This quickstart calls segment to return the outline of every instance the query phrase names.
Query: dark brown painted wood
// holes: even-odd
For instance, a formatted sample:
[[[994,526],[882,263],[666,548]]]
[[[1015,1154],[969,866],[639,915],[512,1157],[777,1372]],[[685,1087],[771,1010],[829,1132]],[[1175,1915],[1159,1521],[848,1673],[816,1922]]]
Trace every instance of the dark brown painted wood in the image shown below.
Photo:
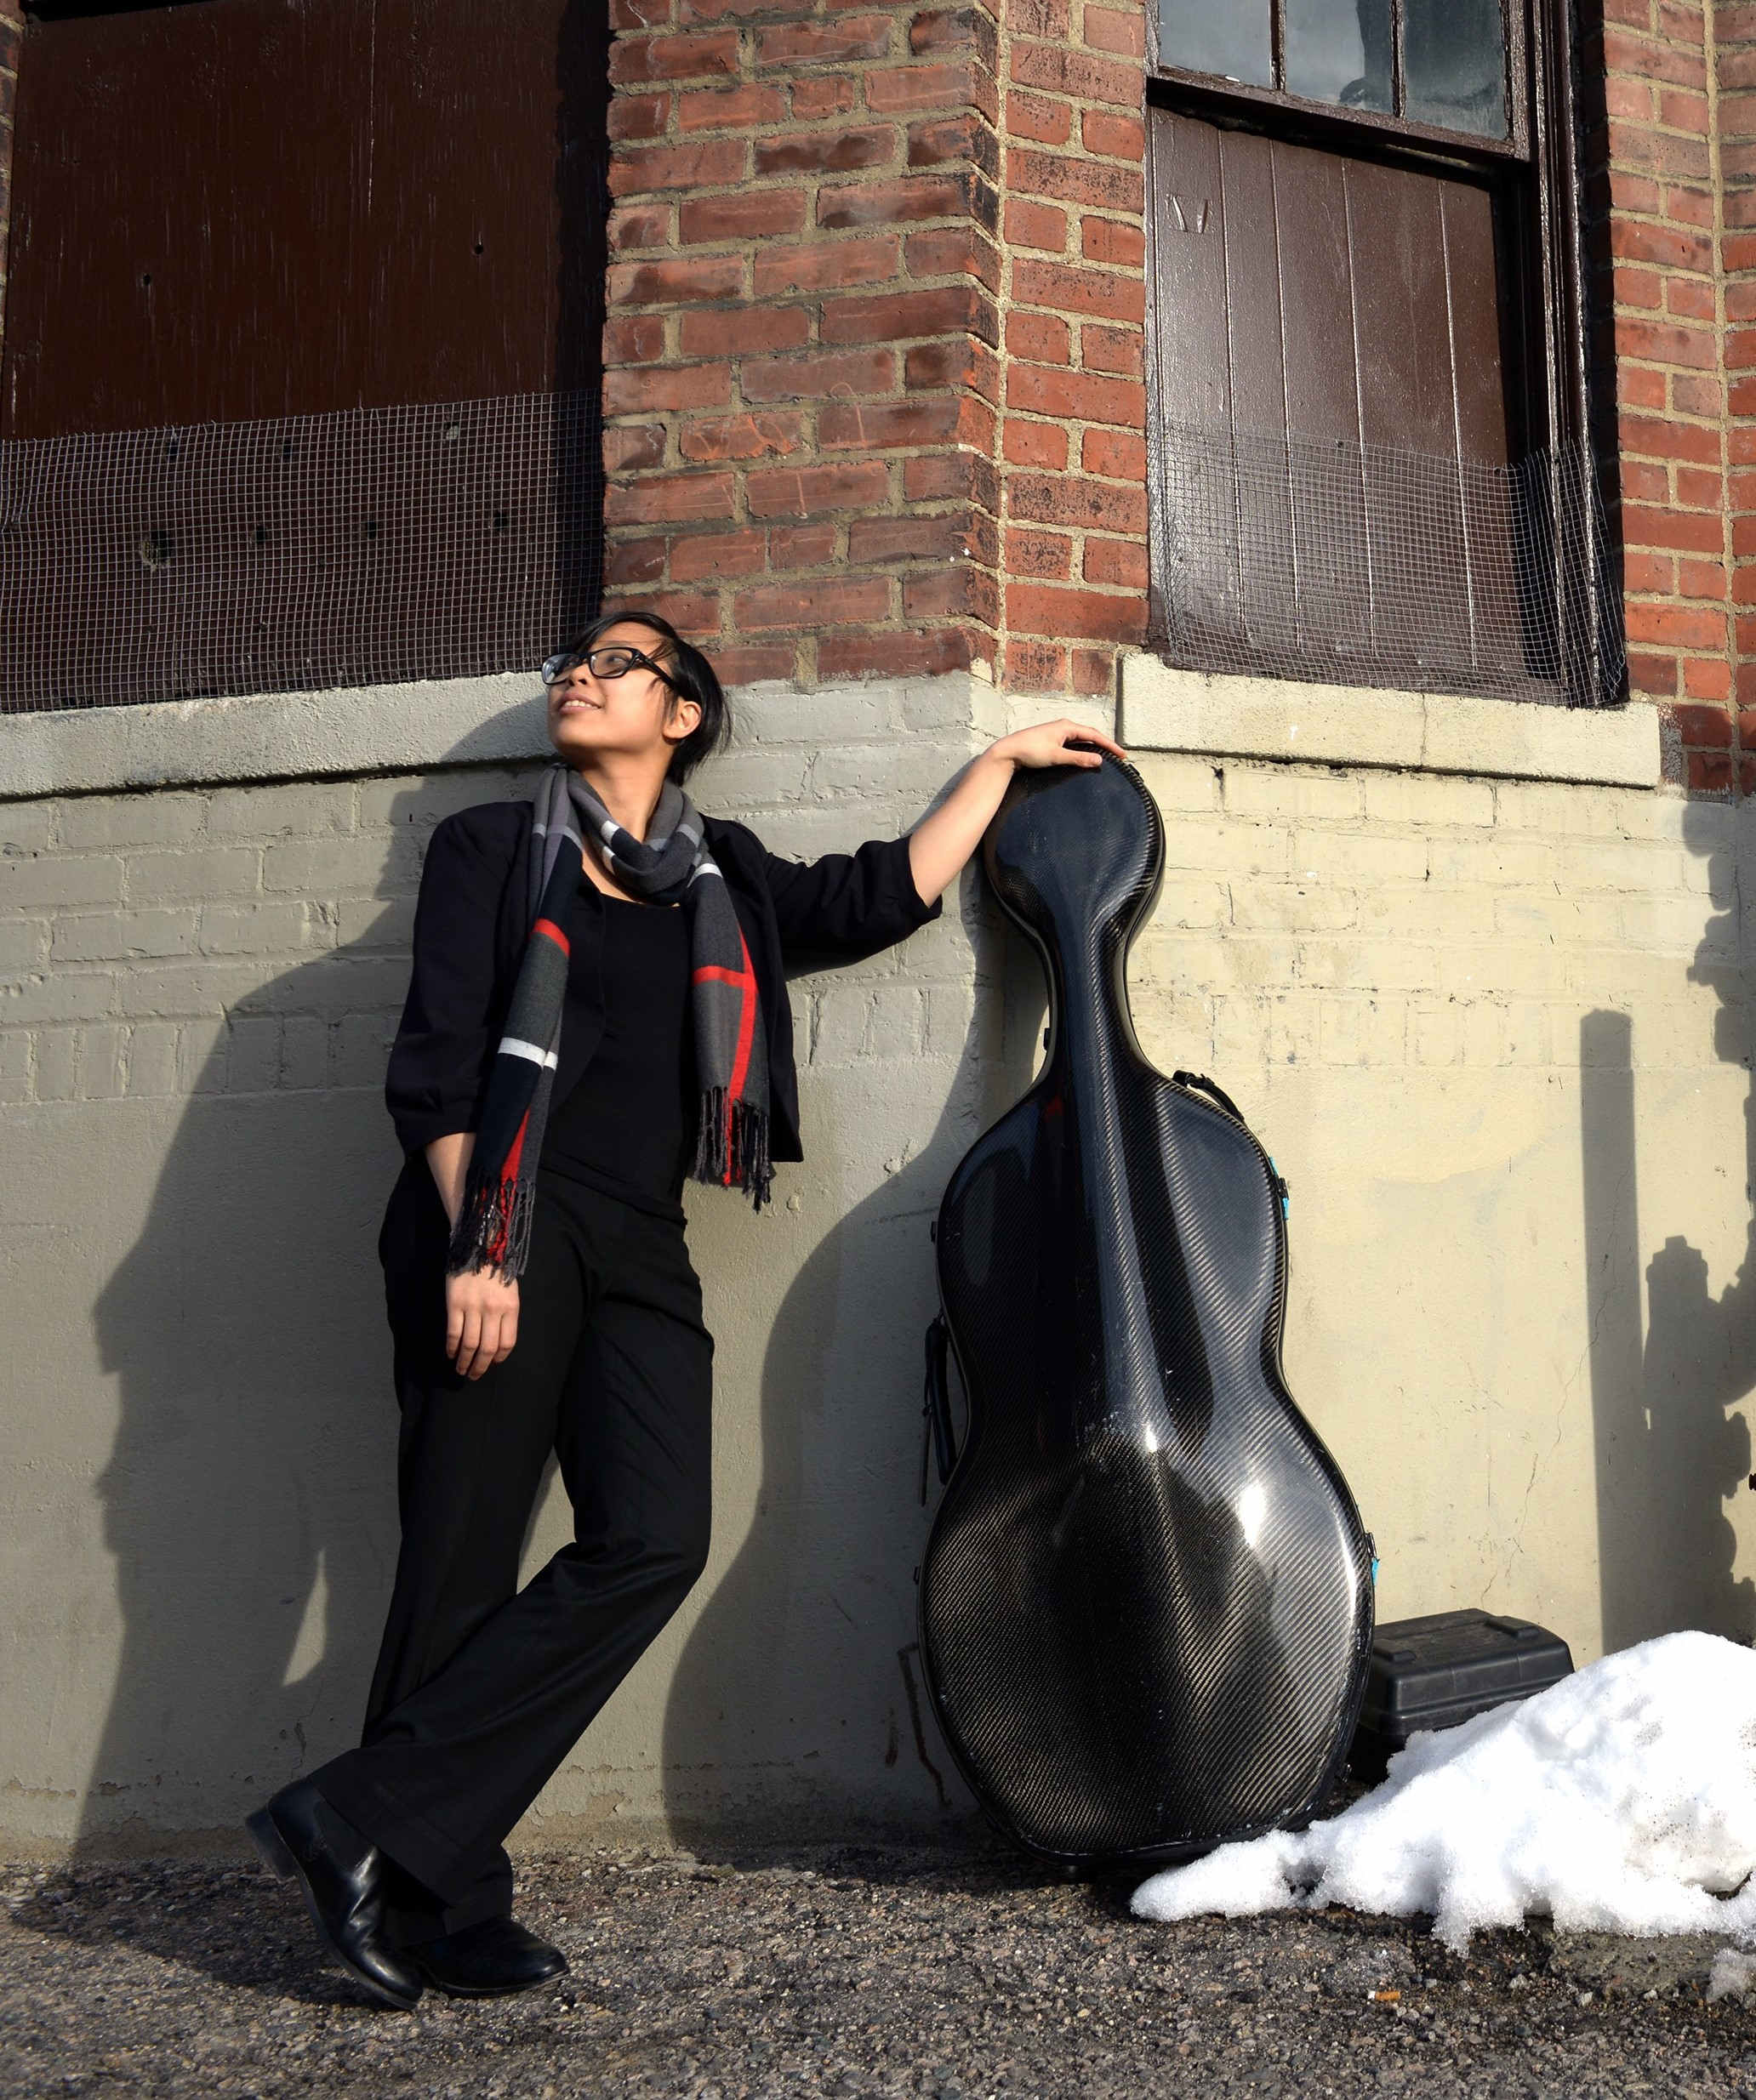
[[[541,391],[583,378],[577,336],[594,333],[602,252],[596,191],[603,100],[590,76],[567,78],[562,53],[579,43],[575,0],[504,0],[488,13],[465,0],[202,0],[202,3],[31,23],[20,74],[11,262],[0,436],[27,437]]]
[[[504,0],[490,13],[462,0],[199,0],[201,3],[31,22],[24,63],[0,438],[20,440],[4,460],[14,561],[0,566],[0,709],[345,684],[510,668],[534,662],[596,607],[602,552],[598,389],[602,297],[606,14],[584,0]],[[431,402],[464,406],[425,417],[390,412]]]
[[[1296,659],[1262,666],[1306,674],[1422,678],[1442,645],[1491,609],[1505,623],[1510,572],[1505,541],[1479,520],[1467,531],[1463,478],[1508,458],[1501,304],[1491,197],[1479,184],[1212,126],[1180,112],[1157,111],[1154,122],[1155,367],[1167,470],[1201,528],[1181,527],[1172,504],[1164,528],[1202,634],[1248,660],[1263,646],[1249,607],[1297,606]],[[1226,515],[1215,481],[1229,476],[1232,517],[1225,546],[1210,543]]]
[[[1326,505],[1299,504],[1293,514],[1296,595],[1301,635],[1320,661],[1364,662],[1369,654],[1371,622],[1364,481],[1359,458],[1360,397],[1351,346],[1354,299],[1348,222],[1347,162],[1334,155],[1277,142],[1275,156],[1281,301],[1285,312],[1297,317],[1301,348],[1286,360],[1286,428],[1302,439],[1340,444]]]
[[[1464,538],[1459,491],[1441,465],[1427,473],[1412,467],[1405,454],[1456,458],[1456,390],[1451,355],[1441,185],[1436,178],[1358,162],[1347,169],[1354,307],[1354,334],[1360,396],[1374,650],[1383,660],[1437,661],[1456,614],[1447,582],[1464,575]],[[1485,291],[1492,308],[1492,281]]]
[[[377,0],[373,121],[375,204],[370,227],[372,337],[363,389],[368,401],[449,400],[542,390],[557,382],[556,350],[566,325],[580,325],[579,301],[590,281],[568,285],[564,231],[577,233],[592,209],[594,122],[560,66],[569,0],[521,0],[485,14],[478,0]],[[601,241],[572,260],[601,267]]]
[[[1187,501],[1160,515],[1160,540],[1170,534],[1201,623],[1217,622],[1222,635],[1233,630],[1239,591],[1235,481],[1229,454],[1223,447],[1191,447],[1185,435],[1190,429],[1229,432],[1233,425],[1225,246],[1226,200],[1222,179],[1219,132],[1212,126],[1178,122],[1155,126],[1152,157],[1155,218],[1154,251],[1155,356],[1164,447],[1174,452]],[[1229,529],[1214,529],[1214,520],[1230,521]]]
[[[1280,231],[1276,207],[1276,147],[1257,134],[1222,131],[1218,135],[1225,263],[1227,350],[1234,433],[1235,509],[1238,569],[1246,578],[1251,570],[1292,577],[1294,494],[1276,447],[1264,448],[1248,434],[1285,431],[1287,343],[1280,274]]]
[[[0,436],[25,437],[341,406],[349,403],[365,170],[355,111],[356,84],[370,66],[368,0],[208,0],[202,5],[30,23],[20,71],[7,336]]]

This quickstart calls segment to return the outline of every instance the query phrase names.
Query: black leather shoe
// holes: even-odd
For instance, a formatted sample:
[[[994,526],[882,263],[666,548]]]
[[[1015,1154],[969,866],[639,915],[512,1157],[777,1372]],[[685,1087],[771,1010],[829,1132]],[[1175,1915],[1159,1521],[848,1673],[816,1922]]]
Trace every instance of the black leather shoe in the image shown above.
[[[309,1780],[300,1780],[283,1790],[247,1819],[247,1829],[265,1863],[279,1875],[299,1882],[316,1927],[330,1955],[374,1995],[401,2009],[410,2009],[423,1994],[421,1976],[385,1937],[383,1921],[382,1858],[378,1850],[339,1813]]]
[[[510,1917],[491,1917],[449,1934],[415,1943],[400,1950],[434,1987],[453,1996],[477,1997],[508,1995],[534,1987],[567,1972],[569,1966],[561,1950]]]

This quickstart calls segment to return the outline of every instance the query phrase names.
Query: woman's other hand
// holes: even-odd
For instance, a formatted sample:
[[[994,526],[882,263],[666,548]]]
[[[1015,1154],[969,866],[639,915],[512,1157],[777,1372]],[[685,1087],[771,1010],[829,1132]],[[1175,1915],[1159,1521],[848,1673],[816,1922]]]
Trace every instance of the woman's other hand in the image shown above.
[[[516,1342],[519,1312],[519,1288],[516,1279],[505,1279],[497,1268],[448,1275],[446,1285],[446,1355],[461,1374],[474,1380],[505,1359]]]
[[[474,1380],[509,1355],[516,1340],[520,1295],[516,1280],[505,1279],[496,1268],[449,1275],[447,1279],[445,1355],[462,1374]],[[430,1141],[425,1150],[451,1227],[454,1228],[463,1200],[467,1172],[475,1142],[474,1132],[452,1133]]]

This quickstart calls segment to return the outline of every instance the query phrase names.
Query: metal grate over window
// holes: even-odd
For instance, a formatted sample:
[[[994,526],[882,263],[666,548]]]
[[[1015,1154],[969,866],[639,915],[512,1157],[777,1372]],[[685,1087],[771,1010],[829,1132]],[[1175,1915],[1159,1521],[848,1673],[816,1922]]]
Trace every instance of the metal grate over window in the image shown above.
[[[1155,514],[1162,599],[1158,615],[1168,654],[1185,668],[1566,704],[1611,704],[1619,699],[1626,657],[1620,606],[1594,465],[1584,446],[1560,447],[1498,467],[1354,442],[1168,423],[1159,426]]]
[[[0,713],[455,678],[533,665],[596,609],[601,585],[603,499],[598,396],[594,390],[0,443]]]

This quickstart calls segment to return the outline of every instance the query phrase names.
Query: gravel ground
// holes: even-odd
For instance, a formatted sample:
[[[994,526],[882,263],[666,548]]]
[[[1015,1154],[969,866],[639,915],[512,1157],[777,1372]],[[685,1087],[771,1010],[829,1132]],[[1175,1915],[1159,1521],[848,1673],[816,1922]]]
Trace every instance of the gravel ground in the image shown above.
[[[557,1987],[474,2005],[429,1995],[412,2015],[363,2003],[347,1978],[324,1966],[296,1896],[256,1866],[163,1863],[0,1869],[0,2095],[413,2095],[550,2100],[580,2096],[895,2095],[1090,2100],[1134,2095],[1756,2096],[1756,2006],[1705,1996],[1714,1943],[1560,1936],[1542,1928],[1485,1935],[1459,1960],[1415,1924],[1345,1914],[1160,1926],[1129,1917],[1129,1883],[1069,1883],[976,1840],[932,1849],[845,1845],[706,1862],[682,1855],[602,1850],[527,1858],[520,1863],[520,1914],[563,1945],[573,1967]]]

